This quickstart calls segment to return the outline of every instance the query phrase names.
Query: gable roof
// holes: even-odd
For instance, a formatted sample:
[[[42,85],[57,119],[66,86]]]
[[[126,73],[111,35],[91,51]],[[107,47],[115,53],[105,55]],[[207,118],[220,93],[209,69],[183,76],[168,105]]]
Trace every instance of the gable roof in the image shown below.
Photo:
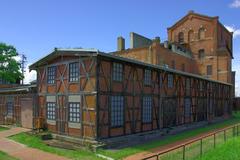
[[[211,21],[215,19],[219,19],[219,17],[217,16],[213,17],[197,13],[196,13],[193,11],[189,11],[187,15],[186,15],[178,21],[173,25],[170,27],[166,29],[168,30],[172,29],[178,26],[184,22],[189,19],[190,16],[201,18],[205,20]]]
[[[85,56],[83,55],[87,56],[91,55],[92,57],[93,53],[97,53],[100,52],[96,49],[92,49],[76,48],[71,49],[55,48],[51,53],[45,56],[29,66],[29,69],[32,70],[36,68],[38,66],[46,64],[50,61],[56,58],[56,57],[63,56],[78,56],[80,55]]]

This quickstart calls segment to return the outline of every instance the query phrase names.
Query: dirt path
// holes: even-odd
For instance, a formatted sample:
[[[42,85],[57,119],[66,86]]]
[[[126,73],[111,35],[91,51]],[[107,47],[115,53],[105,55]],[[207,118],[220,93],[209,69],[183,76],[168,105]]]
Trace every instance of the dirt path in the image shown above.
[[[11,140],[6,137],[17,134],[23,132],[30,131],[27,129],[16,127],[17,128],[12,128],[8,130],[0,132],[0,150],[12,156],[21,160],[68,160],[67,158],[63,157],[50,153],[45,152],[37,149],[31,148],[28,147],[24,145]]]
[[[201,137],[207,136],[208,135],[217,131],[224,130],[222,129],[227,128],[230,126],[219,129],[216,129],[208,132],[202,133],[196,136],[182,140],[176,141],[178,142],[171,143],[167,145],[162,146],[151,149],[147,151],[142,152],[129,156],[123,159],[126,160],[140,160],[149,156],[154,155],[154,154],[163,152],[170,149],[184,144],[195,140]]]

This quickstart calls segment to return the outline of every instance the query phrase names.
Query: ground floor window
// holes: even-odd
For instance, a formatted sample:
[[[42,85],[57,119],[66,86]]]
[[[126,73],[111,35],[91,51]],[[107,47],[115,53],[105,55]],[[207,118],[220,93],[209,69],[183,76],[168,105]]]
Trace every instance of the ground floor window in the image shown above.
[[[13,102],[7,102],[7,115],[9,116],[13,116]]]
[[[55,113],[56,103],[54,102],[48,102],[47,105],[47,119],[51,120],[55,120]]]
[[[80,103],[76,102],[73,103],[72,101],[70,104],[69,102],[69,120],[70,122],[79,123],[80,121]]]
[[[150,96],[146,96],[144,97],[143,98],[142,113],[142,119],[143,123],[147,123],[152,122],[152,97]]]
[[[112,96],[111,99],[111,126],[114,127],[122,126],[124,122],[124,100],[123,96]]]
[[[184,106],[185,117],[190,117],[191,115],[191,99],[189,98],[185,98],[184,104],[185,108]]]

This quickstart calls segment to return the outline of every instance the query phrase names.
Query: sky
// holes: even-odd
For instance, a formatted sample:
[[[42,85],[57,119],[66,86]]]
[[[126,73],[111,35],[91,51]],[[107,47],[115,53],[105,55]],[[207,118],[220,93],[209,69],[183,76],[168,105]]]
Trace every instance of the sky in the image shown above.
[[[240,95],[240,0],[118,0],[35,0],[1,0],[0,11],[1,18],[0,25],[0,42],[2,42],[13,45],[17,48],[18,52],[27,56],[27,65],[31,64],[52,51],[55,47],[66,48],[74,48],[78,47],[87,48],[95,48],[105,52],[115,51],[117,47],[117,36],[123,36],[126,40],[126,47],[129,48],[129,32],[136,32],[149,38],[160,37],[162,41],[167,40],[167,27],[169,27],[181,18],[187,14],[189,10],[193,10],[198,13],[213,16],[219,16],[221,23],[227,27],[230,31],[234,31],[234,51],[233,70],[237,70],[236,79],[236,85],[237,95]],[[25,84],[34,79],[37,73],[26,71],[25,78]]]

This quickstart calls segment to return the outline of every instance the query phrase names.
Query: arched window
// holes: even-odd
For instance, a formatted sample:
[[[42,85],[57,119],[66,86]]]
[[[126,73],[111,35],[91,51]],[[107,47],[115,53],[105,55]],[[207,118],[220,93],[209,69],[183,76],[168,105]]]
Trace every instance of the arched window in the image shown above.
[[[184,33],[182,32],[181,31],[178,35],[178,42],[180,43],[184,43]]]
[[[193,30],[190,30],[188,33],[188,42],[190,42],[194,41],[194,34]]]
[[[204,28],[200,28],[199,30],[198,37],[199,35],[199,39],[204,39],[205,37],[205,29]]]

